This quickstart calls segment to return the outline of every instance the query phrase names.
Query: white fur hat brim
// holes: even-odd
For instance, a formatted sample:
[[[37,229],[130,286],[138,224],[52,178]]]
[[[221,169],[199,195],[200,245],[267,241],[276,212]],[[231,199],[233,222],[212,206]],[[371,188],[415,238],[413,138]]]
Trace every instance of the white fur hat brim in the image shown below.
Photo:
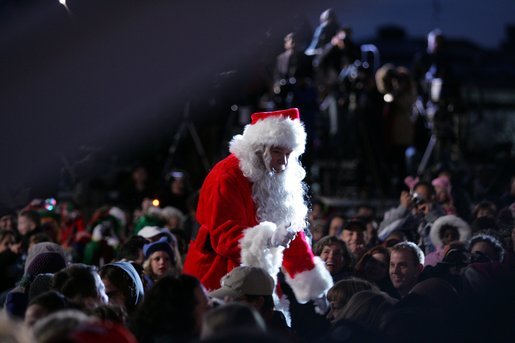
[[[465,221],[458,217],[454,215],[445,215],[435,220],[435,221],[431,227],[430,234],[430,239],[433,245],[437,247],[442,247],[443,245],[440,236],[440,232],[441,228],[445,225],[449,225],[457,228],[459,233],[459,239],[461,242],[465,242],[469,240],[471,236],[471,230],[469,226]]]
[[[273,146],[285,148],[292,150],[293,155],[298,156],[304,153],[307,136],[303,125],[300,120],[286,117],[276,116],[259,120],[254,124],[246,125],[243,134],[234,136],[230,143],[230,151],[237,156],[247,155],[250,151],[254,152],[266,146]]]

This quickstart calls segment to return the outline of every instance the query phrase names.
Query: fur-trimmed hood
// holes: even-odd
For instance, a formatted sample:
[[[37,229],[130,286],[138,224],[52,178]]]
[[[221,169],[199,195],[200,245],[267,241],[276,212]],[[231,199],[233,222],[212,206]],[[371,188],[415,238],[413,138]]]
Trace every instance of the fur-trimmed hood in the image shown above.
[[[442,247],[442,242],[440,236],[440,232],[441,228],[445,225],[449,225],[457,228],[459,233],[459,240],[462,242],[466,242],[470,239],[471,235],[471,230],[469,226],[465,221],[458,217],[454,215],[446,215],[442,216],[435,220],[431,227],[430,233],[430,237],[432,244],[436,247]]]

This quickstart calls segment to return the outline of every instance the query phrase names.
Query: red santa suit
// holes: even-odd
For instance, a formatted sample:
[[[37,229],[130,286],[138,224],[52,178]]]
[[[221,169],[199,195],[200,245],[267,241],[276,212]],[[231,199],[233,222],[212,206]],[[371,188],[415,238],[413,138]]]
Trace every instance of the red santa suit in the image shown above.
[[[256,170],[249,161],[256,157],[256,151],[262,150],[266,146],[278,146],[292,149],[290,159],[297,158],[304,150],[306,135],[298,116],[298,109],[254,114],[250,125],[246,126],[243,135],[236,135],[230,143],[231,155],[215,165],[205,180],[200,192],[197,216],[200,228],[195,240],[191,242],[184,266],[183,272],[198,277],[207,289],[212,290],[220,288],[220,279],[235,267],[240,264],[264,268],[275,278],[281,266],[288,282],[295,294],[298,301],[302,303],[321,297],[332,285],[332,279],[321,260],[314,256],[303,232],[303,226],[289,218],[297,234],[287,248],[280,246],[270,246],[270,238],[280,223],[259,219],[253,188]]]

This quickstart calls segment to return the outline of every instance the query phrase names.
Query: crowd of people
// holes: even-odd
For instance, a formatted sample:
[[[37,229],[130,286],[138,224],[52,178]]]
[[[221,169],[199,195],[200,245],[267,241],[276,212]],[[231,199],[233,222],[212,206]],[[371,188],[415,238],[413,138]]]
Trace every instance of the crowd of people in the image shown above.
[[[340,27],[332,10],[325,11],[307,49],[298,50],[293,32],[285,37],[286,52],[278,57],[273,93],[279,110],[252,114],[252,121],[229,144],[230,155],[214,166],[199,191],[191,188],[186,170],[174,169],[165,175],[166,187],[157,187],[142,164],[132,169],[131,182],[118,190],[117,201],[104,204],[88,215],[72,199],[35,199],[22,208],[0,208],[0,340],[17,342],[222,342],[243,340],[281,342],[355,342],[359,341],[436,342],[505,341],[513,337],[515,266],[515,176],[503,192],[483,198],[467,196],[467,191],[456,185],[452,168],[440,168],[437,174],[415,178],[403,156],[414,140],[409,128],[402,126],[412,120],[410,111],[417,100],[417,86],[406,68],[387,65],[371,78],[359,47],[352,43],[350,29]],[[332,144],[342,145],[342,129],[349,130],[349,115],[358,109],[370,113],[374,109],[355,97],[355,91],[383,95],[390,131],[389,157],[400,180],[399,205],[381,214],[367,202],[343,213],[314,198],[307,202],[308,186],[302,181],[307,174],[299,160],[303,153],[315,151],[313,114],[304,101],[311,81],[322,96],[321,106],[326,109],[330,134],[334,133]],[[427,82],[446,78],[439,56],[423,56],[418,65],[428,64],[435,75],[423,74]],[[432,106],[440,106],[451,97],[427,98],[421,100],[431,116],[445,116]],[[442,34],[431,32],[429,55],[435,51]],[[346,137],[344,155],[351,153],[356,143]],[[446,163],[444,145],[436,156]]]

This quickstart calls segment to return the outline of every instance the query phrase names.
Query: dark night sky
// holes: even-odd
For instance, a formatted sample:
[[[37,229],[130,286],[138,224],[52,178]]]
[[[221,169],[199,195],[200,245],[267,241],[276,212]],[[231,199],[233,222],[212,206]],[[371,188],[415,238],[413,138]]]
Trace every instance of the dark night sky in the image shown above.
[[[437,23],[458,35],[475,26],[467,21],[457,26],[448,16],[454,16],[460,6],[449,7],[442,1],[410,1],[311,1],[301,5],[294,1],[204,1],[82,0],[68,1],[71,14],[55,0],[24,1],[4,0],[0,3],[0,149],[2,157],[0,200],[10,199],[26,187],[54,182],[62,163],[61,156],[73,153],[85,146],[115,149],[145,144],[145,136],[165,123],[157,114],[175,108],[186,97],[201,97],[210,91],[209,85],[216,76],[228,70],[246,71],[256,67],[256,61],[265,57],[280,45],[284,34],[294,27],[310,28],[317,23],[318,14],[327,7],[334,6],[341,20],[354,28],[357,38],[373,36],[377,24],[394,23],[407,26],[409,33],[421,35]],[[511,1],[499,1],[501,9],[491,11],[491,15],[498,15],[496,25],[489,30],[482,24],[483,33],[496,32],[495,42],[502,40],[498,26],[504,22],[499,15],[514,7]],[[487,45],[490,40],[469,30],[470,36]],[[435,2],[444,8],[442,12],[428,14]],[[470,9],[481,10],[480,1],[468,1]],[[398,9],[402,7],[414,15],[398,15]],[[384,2],[393,6],[383,11]],[[477,14],[471,14],[471,20],[478,20]],[[389,19],[380,13],[390,13]]]

